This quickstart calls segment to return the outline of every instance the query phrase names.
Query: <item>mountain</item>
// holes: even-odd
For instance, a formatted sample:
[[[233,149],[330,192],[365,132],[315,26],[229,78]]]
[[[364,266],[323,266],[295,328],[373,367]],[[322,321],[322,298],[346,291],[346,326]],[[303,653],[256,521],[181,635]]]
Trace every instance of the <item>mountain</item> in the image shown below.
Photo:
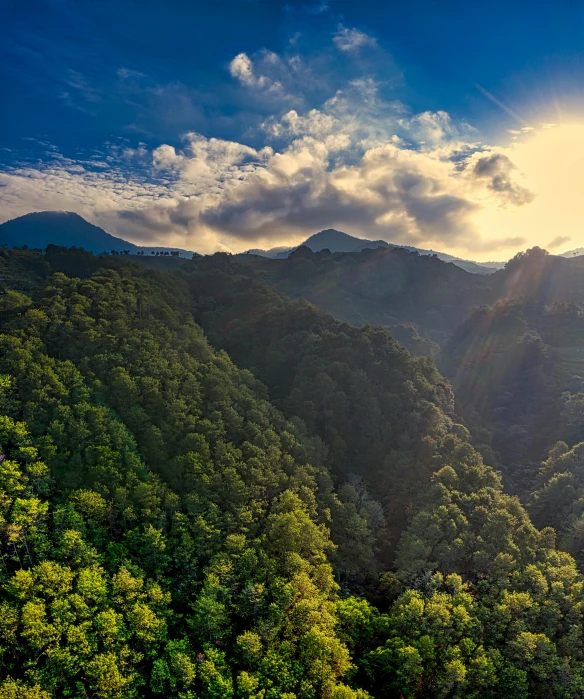
[[[506,261],[488,261],[480,263],[483,267],[490,268],[497,271],[504,268],[506,264]]]
[[[470,274],[455,264],[446,262],[438,257],[396,247],[364,248],[358,252],[331,252],[327,250],[315,253],[307,246],[300,246],[285,259],[271,259],[249,255],[233,256],[234,262],[251,267],[254,273],[289,296],[303,297],[343,321],[359,325],[370,324],[388,328],[405,323],[413,323],[424,337],[440,344],[456,329],[474,306],[491,305],[503,299],[529,297],[543,304],[584,304],[584,256],[569,258],[549,254],[538,247],[518,254],[502,269],[488,275]]]
[[[575,249],[564,252],[559,255],[561,257],[569,258],[576,257],[584,255],[584,247],[580,247]]]
[[[315,234],[306,239],[302,245],[310,248],[315,252],[328,249],[332,252],[357,252],[366,247],[372,248],[385,247],[394,247],[393,245],[381,240],[374,241],[358,238],[334,229],[326,229]]]
[[[366,248],[374,249],[379,248],[403,248],[411,252],[417,252],[421,255],[435,255],[440,259],[446,262],[450,262],[473,274],[491,274],[501,267],[504,263],[483,264],[463,259],[444,253],[409,246],[393,244],[382,240],[373,240],[359,238],[334,229],[326,229],[315,234],[306,239],[299,247],[304,246],[309,248],[314,252],[319,252],[327,249],[333,252],[358,252]],[[266,250],[256,249],[249,250],[246,254],[253,254],[269,258],[284,259],[297,248],[293,247],[277,247]]]
[[[78,214],[71,212],[49,211],[31,213],[8,221],[0,225],[0,243],[7,243],[9,247],[26,245],[30,248],[37,248],[44,249],[50,244],[60,245],[68,247],[82,247],[90,252],[98,253],[108,250],[129,250],[135,253],[139,248],[133,244],[111,235],[101,228],[90,223]]]
[[[51,211],[30,213],[0,224],[0,244],[6,244],[10,247],[27,245],[31,249],[44,249],[50,244],[68,247],[79,247],[96,254],[113,250],[120,252],[126,250],[131,253],[172,250],[170,248],[138,246],[108,233],[101,228],[87,221],[79,215],[73,212]],[[178,250],[185,254],[193,254],[186,250]]]
[[[294,249],[286,246],[280,246],[265,250],[257,248],[247,250],[244,254],[252,255],[256,255],[270,258],[274,259],[275,258],[286,257]]]
[[[504,268],[490,275],[473,275],[435,257],[386,247],[345,253],[324,251],[315,253],[303,245],[283,260],[239,256],[252,269],[250,275],[295,298],[302,297],[342,321],[357,325],[383,326],[414,355],[432,356],[445,376],[452,382],[458,409],[485,459],[503,472],[508,486],[522,493],[529,492],[535,474],[549,447],[560,440],[571,446],[584,440],[584,256],[566,257],[551,255],[538,247],[516,255]],[[213,257],[198,264],[211,266]],[[243,264],[237,273],[246,274]]]
[[[113,251],[119,252],[128,251],[132,254],[142,252],[149,254],[154,251],[163,251],[178,250],[174,248],[139,246],[110,234],[73,212],[52,211],[30,213],[0,224],[0,244],[5,244],[9,247],[21,247],[25,245],[32,249],[44,249],[50,244],[68,247],[79,247],[95,254]],[[490,266],[462,259],[443,253],[406,246],[395,245],[382,240],[373,241],[356,237],[334,229],[326,229],[307,238],[301,245],[310,248],[314,253],[327,249],[333,252],[359,252],[364,249],[389,248],[403,248],[411,252],[417,252],[421,255],[434,255],[446,262],[450,262],[472,274],[488,275],[496,271],[498,262]],[[244,254],[285,260],[297,247],[280,247],[267,250],[251,249]],[[180,255],[191,256],[193,251],[178,249]]]

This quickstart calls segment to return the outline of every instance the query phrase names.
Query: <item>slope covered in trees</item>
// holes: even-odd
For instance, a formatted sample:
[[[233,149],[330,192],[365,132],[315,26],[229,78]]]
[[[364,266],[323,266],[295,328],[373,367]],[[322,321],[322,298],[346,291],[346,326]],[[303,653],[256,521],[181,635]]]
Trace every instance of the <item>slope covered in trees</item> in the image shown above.
[[[287,260],[250,260],[219,255],[196,262],[199,271],[222,271],[232,277],[246,277],[270,285],[292,297],[303,296],[340,320],[382,326],[415,356],[431,356],[456,389],[456,409],[471,429],[473,440],[489,463],[503,469],[510,485],[514,483],[519,493],[531,486],[540,461],[558,438],[576,444],[580,413],[577,408],[584,375],[581,326],[584,315],[584,270],[581,259],[563,259],[536,248],[516,256],[505,268],[486,278],[468,274],[435,258],[424,257],[401,250],[370,250],[347,254],[314,253],[300,248]]]
[[[10,432],[2,440],[9,457],[4,463],[3,483],[12,488],[5,508],[5,673],[23,678],[57,696],[127,696],[156,694],[215,697],[269,690],[273,696],[293,695],[299,689],[315,696],[343,692],[339,679],[351,667],[347,650],[336,636],[333,600],[336,586],[325,556],[332,547],[326,524],[330,509],[344,509],[318,463],[319,446],[298,440],[294,429],[267,402],[251,373],[237,370],[224,354],[213,352],[181,303],[175,289],[107,269],[83,281],[58,274],[48,279],[31,304],[12,292],[4,302],[1,369],[5,374],[5,409],[9,426],[26,436],[20,446]],[[33,457],[33,470],[50,474],[45,490],[48,500],[23,501],[19,456]]]
[[[126,260],[53,249],[46,254],[10,250],[1,257],[7,287],[0,297],[0,545],[0,698],[96,697],[105,699],[139,697],[290,699],[390,697],[578,697],[584,692],[583,580],[572,556],[556,549],[542,494],[533,500],[539,531],[517,498],[504,493],[501,478],[471,445],[468,430],[457,422],[450,389],[428,358],[413,359],[386,331],[345,325],[302,301],[291,301],[260,281],[230,269],[230,257],[192,263],[172,274],[150,270]],[[541,493],[556,473],[578,469],[566,445],[549,458],[564,461],[541,471]]]
[[[584,303],[584,257],[568,259],[551,255],[539,247],[520,253],[506,264],[505,268],[487,276],[469,273],[434,256],[421,255],[404,249],[369,249],[348,253],[314,252],[301,246],[286,259],[273,260],[247,255],[232,256],[230,266],[238,268],[241,274],[258,277],[292,297],[303,297],[339,319],[356,324],[369,324],[389,327],[404,323],[413,323],[422,336],[442,344],[474,307],[493,304],[502,299],[528,297],[543,303]]]
[[[309,248],[300,247],[285,260],[271,260],[246,256],[236,256],[230,263],[240,267],[242,273],[258,277],[292,297],[303,297],[340,320],[360,325],[369,324],[391,328],[412,322],[428,342],[425,354],[431,354],[432,342],[442,342],[477,302],[486,303],[490,298],[490,277],[470,274],[453,264],[446,264],[434,256],[427,256],[401,249],[376,248],[349,253],[312,252]]]
[[[535,475],[538,463],[556,441],[563,440],[572,446],[584,439],[583,425],[584,355],[582,351],[584,339],[584,307],[576,304],[556,303],[548,305],[526,297],[503,300],[492,306],[481,307],[472,312],[453,334],[443,351],[442,369],[451,377],[460,409],[472,430],[478,444],[483,444],[485,453],[491,453],[490,458],[506,465],[520,487],[529,489],[533,483],[528,474]]]

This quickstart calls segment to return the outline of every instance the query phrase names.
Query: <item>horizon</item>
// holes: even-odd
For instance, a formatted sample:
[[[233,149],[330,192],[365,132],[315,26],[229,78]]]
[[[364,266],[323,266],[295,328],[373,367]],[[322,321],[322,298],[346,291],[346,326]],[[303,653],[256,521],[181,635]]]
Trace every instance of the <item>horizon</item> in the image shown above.
[[[312,233],[295,244],[288,246],[275,246],[271,248],[249,248],[232,254],[244,254],[260,252],[264,253],[277,251],[290,252],[306,243],[309,239],[324,233],[336,233],[356,239],[371,242],[385,242],[396,247],[411,248],[425,253],[444,254],[465,262],[473,262],[488,267],[489,263],[499,265],[505,265],[512,257],[524,251],[518,250],[506,260],[492,260],[481,262],[451,255],[447,250],[438,250],[419,248],[415,246],[401,245],[379,239],[373,240],[356,235],[349,234],[338,229],[328,228]],[[0,227],[6,223],[37,214],[56,214],[77,216],[87,223],[93,224],[75,211],[59,210],[40,210],[38,211],[31,211],[6,221],[0,222]],[[208,255],[218,251],[204,253],[175,246],[166,246],[162,244],[150,245],[137,244],[118,236],[113,236],[138,248],[145,248],[178,249],[182,252]],[[583,248],[567,250],[561,253],[551,253],[543,248],[548,254],[565,257],[571,253],[575,253]],[[103,232],[109,235],[114,235],[99,226]]]
[[[454,1],[440,12],[427,0],[417,8],[385,8],[369,0],[360,3],[224,0],[213,7],[187,8],[178,3],[137,8],[132,0],[113,5],[42,1],[33,16],[15,3],[0,35],[5,67],[4,115],[6,124],[0,143],[0,222],[35,210],[70,209],[112,234],[137,245],[240,252],[250,248],[292,247],[318,229],[335,228],[357,237],[434,250],[477,261],[504,259],[536,245],[552,252],[584,246],[579,209],[579,163],[584,157],[584,102],[578,83],[584,57],[577,31],[566,33],[565,26],[579,26],[584,14],[565,2],[552,9],[539,2],[538,12],[526,17],[519,3],[496,2],[489,8],[505,50],[490,56],[491,28],[482,22],[481,10]],[[162,49],[154,58],[150,50],[155,41]],[[472,26],[472,37],[460,30]]]

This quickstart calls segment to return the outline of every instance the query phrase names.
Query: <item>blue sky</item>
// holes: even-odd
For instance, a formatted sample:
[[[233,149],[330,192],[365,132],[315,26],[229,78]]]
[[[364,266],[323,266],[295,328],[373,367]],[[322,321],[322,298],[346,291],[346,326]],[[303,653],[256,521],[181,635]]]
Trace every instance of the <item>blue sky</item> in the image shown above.
[[[581,243],[577,221],[546,217],[544,226],[540,209],[557,197],[537,167],[537,155],[567,147],[568,129],[580,148],[579,116],[584,108],[580,85],[584,64],[584,7],[581,3],[467,2],[430,2],[227,0],[198,2],[47,0],[6,0],[0,24],[1,106],[0,214],[3,219],[48,207],[75,210],[108,230],[138,242],[159,242],[208,251],[294,243],[321,228],[336,227],[356,234],[451,251],[475,258],[504,257],[518,248],[565,239],[567,247]],[[564,174],[568,165],[560,158],[557,165]]]

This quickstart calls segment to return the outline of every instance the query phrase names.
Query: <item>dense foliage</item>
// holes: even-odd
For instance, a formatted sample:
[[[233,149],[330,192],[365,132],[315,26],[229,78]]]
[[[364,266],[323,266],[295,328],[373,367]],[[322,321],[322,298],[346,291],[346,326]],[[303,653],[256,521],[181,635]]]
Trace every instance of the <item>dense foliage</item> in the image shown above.
[[[0,260],[6,284],[0,302],[0,699],[175,697],[263,699],[475,697],[580,697],[584,691],[584,580],[579,572],[584,493],[579,418],[584,393],[576,387],[561,399],[568,431],[532,475],[533,485],[525,506],[503,488],[504,479],[472,446],[471,434],[456,418],[452,392],[429,358],[413,358],[384,330],[343,324],[301,300],[290,300],[225,256],[195,261],[171,273],[146,268],[129,260],[52,248],[46,252],[3,251]]]
[[[581,351],[584,338],[584,307],[571,303],[546,304],[526,297],[502,300],[492,306],[481,307],[472,312],[453,334],[444,351],[444,369],[451,376],[459,407],[483,452],[494,462],[502,464],[520,492],[527,492],[533,488],[539,462],[556,441],[564,440],[571,446],[583,440],[584,408],[584,358]]]

